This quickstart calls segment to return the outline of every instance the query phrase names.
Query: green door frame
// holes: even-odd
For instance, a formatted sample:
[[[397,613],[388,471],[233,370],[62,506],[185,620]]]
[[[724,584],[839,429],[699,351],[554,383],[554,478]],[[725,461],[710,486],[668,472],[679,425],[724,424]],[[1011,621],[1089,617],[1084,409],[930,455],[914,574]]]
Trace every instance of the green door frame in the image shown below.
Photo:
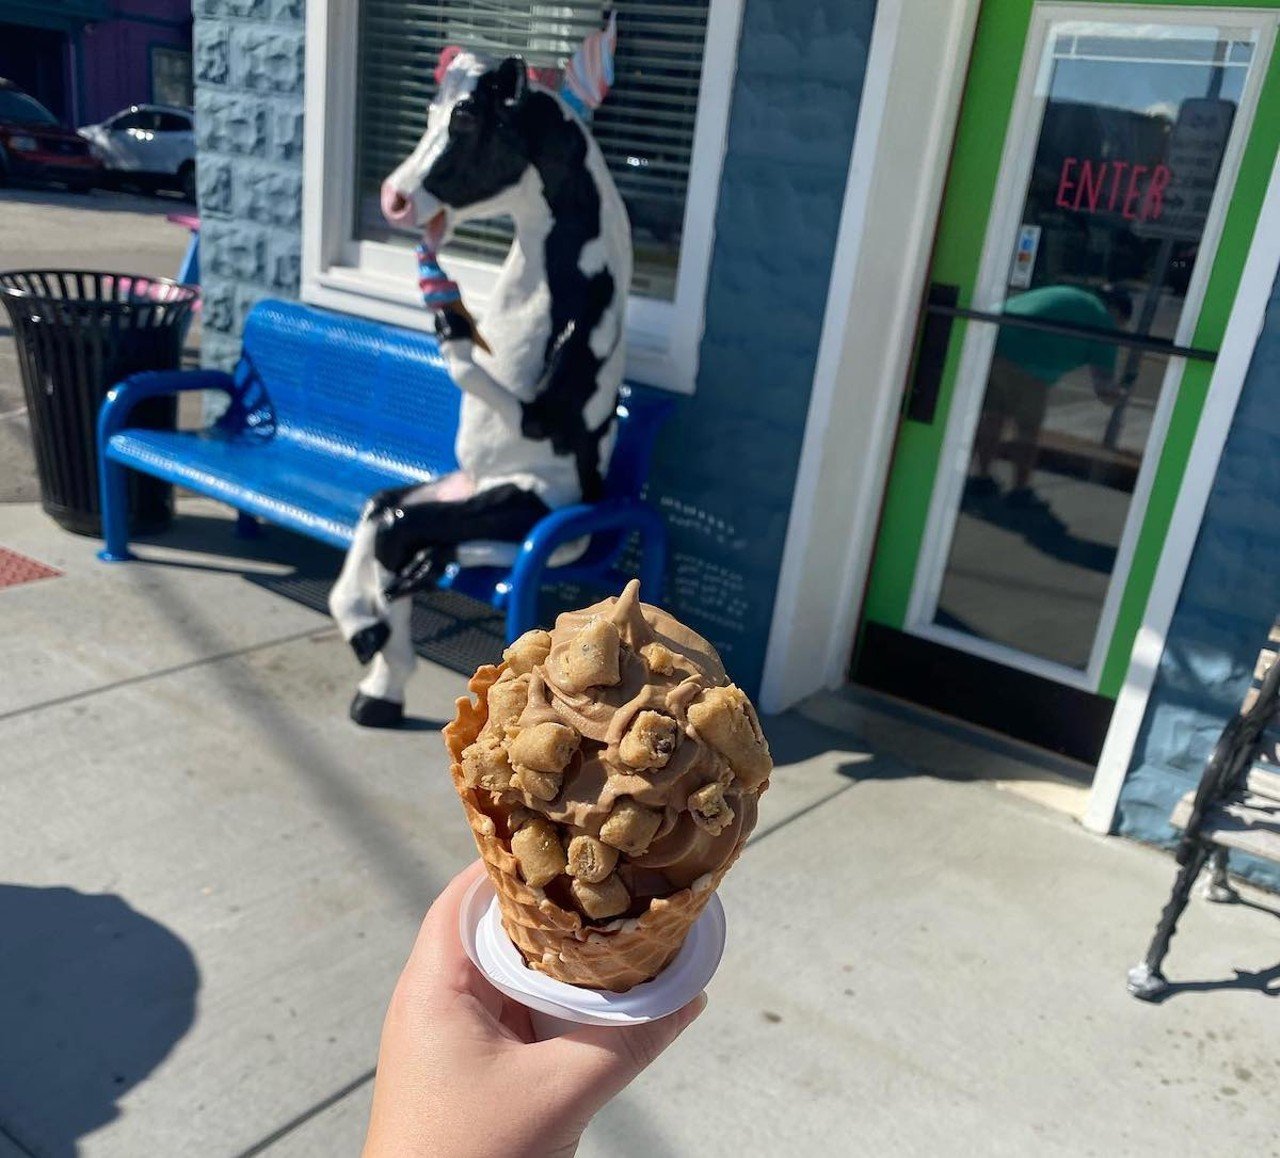
[[[989,226],[989,215],[976,228],[971,218],[972,206],[993,204],[1035,0],[987,0],[980,11],[929,280],[961,286],[960,306],[970,306]],[[949,346],[934,419],[927,424],[904,418],[899,431],[862,619],[904,630],[947,428],[964,337],[964,323],[957,323]],[[1119,693],[1148,598],[1208,389],[1213,365],[1190,361],[1185,363],[1097,689],[1099,694],[1113,700]],[[1213,349],[1220,347],[1280,141],[1280,51],[1273,51],[1269,61],[1190,345]],[[1257,0],[1229,5],[1211,5],[1183,0],[1128,0],[1127,8],[1279,11],[1280,0]]]

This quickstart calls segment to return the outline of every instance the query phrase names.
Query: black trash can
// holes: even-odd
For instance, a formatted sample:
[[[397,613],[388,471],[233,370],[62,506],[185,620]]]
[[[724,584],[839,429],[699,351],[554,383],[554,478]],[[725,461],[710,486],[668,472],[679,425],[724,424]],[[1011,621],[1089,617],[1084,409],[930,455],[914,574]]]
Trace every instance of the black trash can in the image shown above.
[[[169,280],[100,272],[38,270],[0,272],[0,295],[11,317],[30,420],[43,507],[64,529],[95,537],[101,534],[96,427],[99,409],[108,390],[123,378],[140,371],[177,369],[198,289]],[[130,532],[143,534],[164,529],[172,519],[173,485],[152,478],[130,474]],[[134,413],[134,424],[153,429],[175,429],[176,398],[147,399]]]

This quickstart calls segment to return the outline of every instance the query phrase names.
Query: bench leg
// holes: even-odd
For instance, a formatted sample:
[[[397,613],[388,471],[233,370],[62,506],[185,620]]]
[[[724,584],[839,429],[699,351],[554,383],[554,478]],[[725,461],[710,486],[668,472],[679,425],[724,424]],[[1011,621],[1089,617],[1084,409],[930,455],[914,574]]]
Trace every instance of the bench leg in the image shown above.
[[[100,501],[104,547],[97,555],[100,560],[108,562],[128,561],[136,557],[128,550],[128,484],[127,469],[103,455],[100,462]]]
[[[537,627],[538,609],[538,601],[541,585],[541,571],[532,581],[527,578],[518,583],[513,583],[508,596],[506,612],[506,642],[510,644],[527,632]]]
[[[1224,847],[1214,847],[1209,861],[1210,875],[1204,890],[1204,898],[1215,903],[1232,903],[1239,900],[1239,892],[1229,883],[1228,870],[1228,850]]]
[[[1187,861],[1178,872],[1171,896],[1162,913],[1144,961],[1128,972],[1128,991],[1141,1000],[1156,1000],[1165,993],[1169,985],[1161,970],[1162,965],[1178,922],[1189,900],[1194,883],[1208,856],[1208,848],[1202,843],[1197,843]]]
[[[244,511],[238,511],[235,530],[236,537],[243,539],[250,540],[259,538],[261,534],[261,528],[257,518]]]

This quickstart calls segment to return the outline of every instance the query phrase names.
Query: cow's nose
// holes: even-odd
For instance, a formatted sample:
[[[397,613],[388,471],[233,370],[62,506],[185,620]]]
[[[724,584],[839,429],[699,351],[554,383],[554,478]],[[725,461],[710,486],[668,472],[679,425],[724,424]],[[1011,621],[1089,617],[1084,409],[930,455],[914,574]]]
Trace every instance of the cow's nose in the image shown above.
[[[413,203],[393,185],[391,181],[387,180],[382,184],[380,201],[382,212],[389,223],[394,225],[413,224]]]

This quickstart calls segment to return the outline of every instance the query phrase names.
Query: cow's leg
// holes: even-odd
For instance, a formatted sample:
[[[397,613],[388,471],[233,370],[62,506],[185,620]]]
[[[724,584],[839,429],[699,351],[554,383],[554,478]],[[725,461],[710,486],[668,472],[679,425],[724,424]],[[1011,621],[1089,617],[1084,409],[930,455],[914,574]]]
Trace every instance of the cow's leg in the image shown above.
[[[385,606],[384,622],[388,629],[387,639],[378,654],[374,656],[370,670],[361,682],[350,708],[350,716],[356,723],[369,727],[397,727],[402,722],[406,685],[416,665],[416,656],[413,646],[411,627],[412,597],[393,600]]]
[[[351,718],[367,726],[394,727],[402,721],[405,686],[416,663],[410,629],[412,592],[430,583],[436,564],[451,559],[455,544],[472,539],[497,539],[519,542],[548,510],[540,497],[508,484],[460,499],[439,499],[440,489],[420,488],[381,505],[362,524],[373,528],[371,537],[359,539],[365,550],[373,553],[368,565],[373,578],[368,603],[376,626],[385,632],[373,660],[373,665],[351,706]],[[357,634],[349,637],[354,645],[362,628],[358,614],[348,621]]]
[[[370,502],[361,518],[339,576],[329,596],[329,610],[343,636],[348,642],[362,664],[367,664],[386,642],[391,630],[384,621],[380,601],[380,574],[383,570],[376,560],[376,505]]]
[[[361,663],[366,665],[385,646],[391,630],[386,618],[387,601],[384,594],[392,577],[380,556],[380,548],[385,554],[388,525],[397,522],[389,514],[401,507],[411,507],[456,494],[465,496],[471,494],[471,483],[460,471],[423,484],[384,491],[371,498],[364,508],[341,572],[329,596],[329,611]],[[393,573],[400,564],[393,560],[389,568]]]

